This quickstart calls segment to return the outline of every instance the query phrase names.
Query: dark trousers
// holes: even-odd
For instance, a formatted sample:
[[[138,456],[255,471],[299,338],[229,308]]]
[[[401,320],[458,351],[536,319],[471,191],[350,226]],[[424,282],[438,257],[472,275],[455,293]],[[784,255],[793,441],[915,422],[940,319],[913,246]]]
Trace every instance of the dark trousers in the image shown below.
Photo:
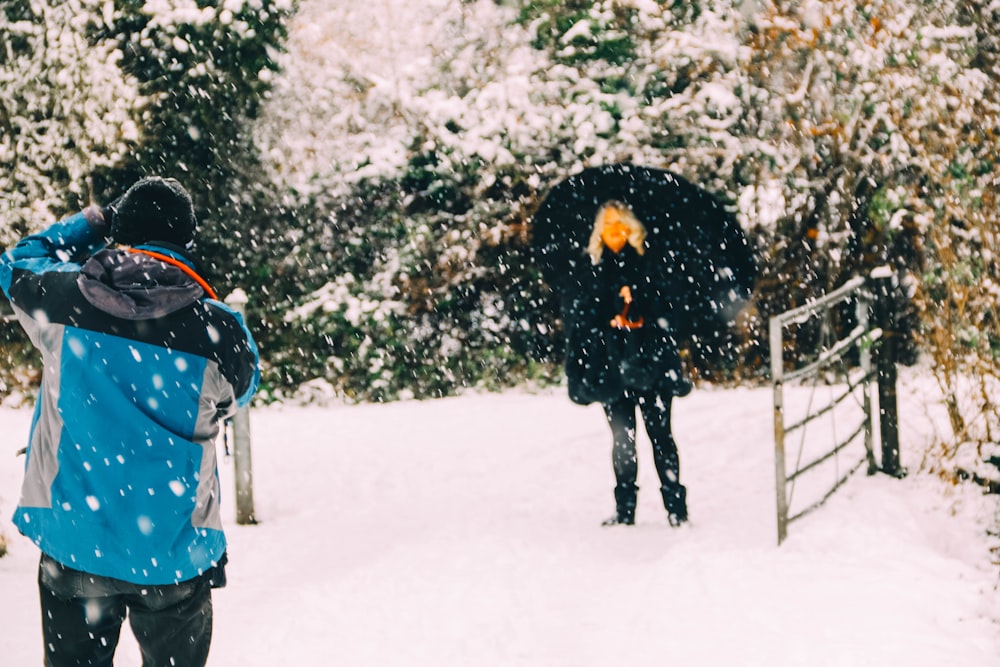
[[[127,615],[142,654],[144,667],[178,666],[201,667],[207,662],[212,631],[211,579],[208,575],[170,585],[140,585],[82,572],[62,565],[43,554],[39,570],[39,582],[46,667],[87,666],[112,667],[122,624]]]
[[[679,481],[679,461],[678,450],[671,432],[671,409],[672,395],[650,392],[637,395],[626,394],[613,402],[602,404],[613,436],[612,460],[617,486],[615,499],[631,497],[633,507],[638,469],[636,450],[636,407],[641,412],[646,431],[652,445],[654,465],[661,484],[665,507],[669,512],[686,517],[685,490]]]

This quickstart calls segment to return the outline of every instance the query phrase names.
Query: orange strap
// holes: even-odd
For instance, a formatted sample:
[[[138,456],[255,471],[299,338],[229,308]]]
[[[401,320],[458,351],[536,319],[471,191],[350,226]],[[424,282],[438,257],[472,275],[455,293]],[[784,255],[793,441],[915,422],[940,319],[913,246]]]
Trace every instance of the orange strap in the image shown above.
[[[206,293],[212,300],[219,300],[217,295],[210,285],[188,265],[168,255],[149,250],[133,248],[127,248],[130,252],[142,254],[149,256],[178,268],[195,281]]]

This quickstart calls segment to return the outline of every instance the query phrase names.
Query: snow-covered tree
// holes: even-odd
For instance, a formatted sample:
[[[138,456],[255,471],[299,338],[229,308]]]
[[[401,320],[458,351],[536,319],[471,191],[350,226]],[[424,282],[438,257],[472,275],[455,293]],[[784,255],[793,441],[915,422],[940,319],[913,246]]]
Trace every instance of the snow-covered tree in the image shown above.
[[[0,218],[0,246],[4,246],[25,233],[51,221],[56,216],[87,203],[93,195],[91,177],[96,168],[117,164],[139,140],[139,134],[134,109],[141,99],[136,80],[124,74],[119,66],[122,55],[113,43],[92,38],[104,24],[106,4],[101,0],[12,0],[0,6],[0,34],[4,35],[0,53]]]

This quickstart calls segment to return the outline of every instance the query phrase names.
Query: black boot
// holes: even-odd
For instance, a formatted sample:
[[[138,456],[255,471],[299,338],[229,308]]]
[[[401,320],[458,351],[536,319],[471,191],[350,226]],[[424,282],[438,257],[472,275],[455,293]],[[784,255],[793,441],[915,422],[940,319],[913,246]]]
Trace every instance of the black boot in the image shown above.
[[[602,522],[603,526],[624,525],[633,525],[634,521],[638,487],[634,484],[620,484],[615,486],[614,493],[616,504],[616,514]]]
[[[663,499],[664,506],[667,512],[669,524],[673,527],[677,527],[684,523],[688,520],[688,514],[686,500],[686,488],[681,485],[669,487],[661,487],[661,492]]]

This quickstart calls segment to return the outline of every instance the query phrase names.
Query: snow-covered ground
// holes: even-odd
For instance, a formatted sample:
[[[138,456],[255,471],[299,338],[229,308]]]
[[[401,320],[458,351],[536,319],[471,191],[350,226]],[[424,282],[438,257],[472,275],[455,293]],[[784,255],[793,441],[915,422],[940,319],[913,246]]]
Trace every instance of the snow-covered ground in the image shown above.
[[[914,472],[904,480],[856,474],[825,506],[792,524],[787,542],[776,547],[771,392],[766,389],[700,389],[675,403],[674,422],[692,514],[690,527],[669,529],[661,509],[647,441],[640,439],[640,502],[636,527],[603,528],[598,524],[612,511],[610,437],[599,408],[573,406],[562,392],[512,392],[380,405],[258,408],[251,416],[257,526],[235,526],[230,459],[223,462],[230,554],[229,587],[215,593],[216,629],[210,664],[219,667],[322,665],[587,667],[593,665],[704,665],[788,667],[996,666],[1000,655],[998,568],[990,563],[986,530],[996,527],[997,499]],[[0,526],[10,540],[10,554],[0,560],[0,664],[17,667],[42,663],[35,574],[38,552],[9,525],[24,460],[12,455],[23,444],[30,417],[28,410],[0,409],[4,450],[0,455]],[[919,385],[902,388],[903,463],[915,469],[934,425],[918,402]],[[121,667],[141,664],[128,629],[117,656]]]

